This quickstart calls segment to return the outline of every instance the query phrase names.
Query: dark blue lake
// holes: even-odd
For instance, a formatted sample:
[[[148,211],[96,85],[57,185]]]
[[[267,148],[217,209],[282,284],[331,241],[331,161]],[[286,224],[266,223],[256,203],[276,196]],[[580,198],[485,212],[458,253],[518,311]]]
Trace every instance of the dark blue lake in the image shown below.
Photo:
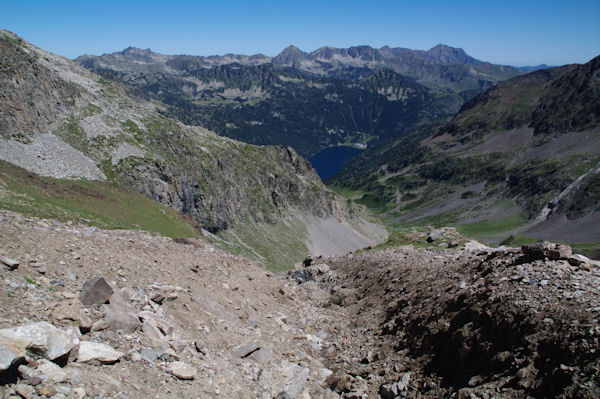
[[[337,146],[328,148],[315,155],[309,160],[317,172],[321,179],[326,178],[337,173],[342,164],[347,160],[361,153],[363,150],[348,146]]]

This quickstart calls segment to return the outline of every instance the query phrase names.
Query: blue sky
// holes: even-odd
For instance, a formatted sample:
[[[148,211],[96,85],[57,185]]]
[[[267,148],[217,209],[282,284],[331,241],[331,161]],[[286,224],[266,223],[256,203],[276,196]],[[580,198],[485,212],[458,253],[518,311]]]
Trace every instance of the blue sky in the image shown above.
[[[450,0],[314,1],[217,0],[207,1],[125,1],[104,0],[100,1],[62,1],[2,0],[0,11],[0,27],[12,31],[41,48],[71,58],[85,53],[100,54],[121,50],[131,45],[168,54],[208,55],[234,53],[275,55],[288,45],[293,44],[305,51],[312,51],[324,45],[343,47],[366,44],[375,47],[385,46],[428,49],[439,43],[463,48],[471,56],[494,63],[520,65],[583,63],[600,54],[600,0],[502,0]]]

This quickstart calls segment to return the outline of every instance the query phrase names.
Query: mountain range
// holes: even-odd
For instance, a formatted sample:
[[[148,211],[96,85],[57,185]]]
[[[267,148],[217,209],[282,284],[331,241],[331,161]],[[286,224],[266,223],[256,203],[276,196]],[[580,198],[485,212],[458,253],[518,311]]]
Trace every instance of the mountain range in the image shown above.
[[[84,55],[74,60],[88,69],[104,77],[135,87],[139,93],[167,104],[163,114],[180,119],[184,123],[203,126],[223,135],[253,144],[281,144],[293,146],[302,156],[309,157],[328,147],[343,144],[363,147],[393,137],[399,136],[420,126],[433,123],[458,111],[463,102],[505,78],[523,73],[512,67],[495,65],[477,60],[469,56],[461,49],[439,45],[428,51],[384,47],[380,49],[363,46],[340,49],[324,47],[311,53],[305,53],[291,45],[275,57],[234,55],[204,57],[179,55],[164,55],[131,47],[119,52],[97,56]]]

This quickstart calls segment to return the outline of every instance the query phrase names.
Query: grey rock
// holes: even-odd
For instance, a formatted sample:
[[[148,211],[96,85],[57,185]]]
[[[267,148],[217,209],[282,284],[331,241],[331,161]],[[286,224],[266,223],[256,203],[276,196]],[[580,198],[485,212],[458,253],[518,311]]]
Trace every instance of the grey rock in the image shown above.
[[[271,362],[273,359],[273,350],[268,346],[264,345],[250,355],[251,359],[252,358],[259,363],[263,364],[267,364]]]
[[[75,332],[72,330],[63,331],[46,322],[37,322],[21,326],[0,330],[0,371],[7,369],[16,360],[25,356],[31,350],[32,354],[45,357],[50,360],[54,360],[68,353],[79,344],[79,340]]]
[[[304,387],[308,378],[309,373],[309,369],[305,367],[301,366],[297,364],[291,364],[283,370],[283,374],[288,377],[283,391],[278,394],[277,399],[292,399],[297,397]]]
[[[102,277],[95,277],[87,280],[84,284],[81,292],[79,298],[81,302],[84,306],[92,306],[101,304],[105,303],[114,292],[114,291],[107,281]]]
[[[142,348],[140,352],[141,357],[145,360],[151,363],[153,362],[161,356],[163,355],[164,351],[163,349],[157,348]]]
[[[233,351],[233,356],[236,357],[240,358],[244,358],[248,356],[254,352],[258,350],[263,346],[265,346],[259,341],[254,341],[245,344],[237,348]]]
[[[64,382],[68,379],[69,375],[64,369],[60,367],[55,363],[45,359],[41,359],[41,360],[37,362],[36,370],[46,376],[49,382],[56,383],[60,383]]]
[[[137,314],[137,309],[130,305],[118,294],[114,294],[109,297],[109,304],[106,308],[106,318],[109,328],[114,331],[133,332],[139,330],[142,326]]]
[[[298,284],[301,284],[310,281],[314,280],[314,278],[310,270],[305,269],[303,270],[296,270],[292,273],[292,277],[296,280]]]
[[[20,263],[16,260],[12,259],[8,257],[2,256],[0,254],[0,262],[5,265],[11,270],[14,270],[18,268],[19,264]]]
[[[102,343],[87,341],[82,341],[79,347],[79,351],[77,357],[77,362],[88,362],[96,360],[102,363],[113,363],[119,360],[124,354],[115,350],[108,345]]]
[[[20,373],[22,378],[27,381],[34,386],[38,385],[48,380],[48,376],[44,375],[40,370],[24,365],[20,365],[18,368],[19,373]]]
[[[393,399],[399,395],[403,391],[407,389],[410,381],[411,372],[401,373],[400,379],[396,382],[392,384],[385,384],[380,387],[380,394],[383,399]]]
[[[431,232],[428,236],[426,240],[429,243],[431,243],[440,239],[444,236],[444,230],[440,230],[442,229],[438,230],[435,230]]]

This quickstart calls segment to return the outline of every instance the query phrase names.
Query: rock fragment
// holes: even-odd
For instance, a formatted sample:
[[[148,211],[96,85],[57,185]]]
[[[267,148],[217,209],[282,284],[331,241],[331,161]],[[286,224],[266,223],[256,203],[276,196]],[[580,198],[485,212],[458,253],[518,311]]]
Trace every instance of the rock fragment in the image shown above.
[[[0,262],[9,268],[10,270],[14,270],[18,268],[19,264],[19,262],[18,261],[8,257],[2,256],[0,254]]]
[[[84,306],[92,306],[101,304],[105,303],[114,292],[112,288],[108,283],[103,277],[95,277],[87,280],[84,284],[81,292],[79,298],[81,302]]]
[[[179,361],[175,361],[170,364],[169,371],[176,377],[183,380],[191,380],[195,378],[197,373],[196,369],[190,365],[184,362]]]
[[[89,362],[97,359],[100,362],[109,364],[118,361],[124,354],[115,350],[108,345],[102,343],[87,341],[82,341],[80,344],[79,351],[77,357],[77,362]]]
[[[33,396],[35,392],[34,388],[30,385],[19,383],[15,385],[15,392],[20,396],[25,399],[29,399]]]
[[[314,278],[310,270],[302,269],[304,270],[296,270],[292,273],[292,277],[296,280],[298,284],[301,284],[310,281],[314,280]]]
[[[71,330],[63,331],[46,322],[38,322],[17,327],[9,328],[0,330],[0,371],[7,369],[16,360],[25,356],[29,350],[33,351],[33,355],[43,356],[50,360],[54,360],[69,353],[75,347],[79,344],[79,340],[75,332]]]
[[[254,352],[260,349],[263,344],[259,341],[254,341],[245,344],[235,349],[233,353],[234,357],[243,358],[247,357],[248,356]]]

